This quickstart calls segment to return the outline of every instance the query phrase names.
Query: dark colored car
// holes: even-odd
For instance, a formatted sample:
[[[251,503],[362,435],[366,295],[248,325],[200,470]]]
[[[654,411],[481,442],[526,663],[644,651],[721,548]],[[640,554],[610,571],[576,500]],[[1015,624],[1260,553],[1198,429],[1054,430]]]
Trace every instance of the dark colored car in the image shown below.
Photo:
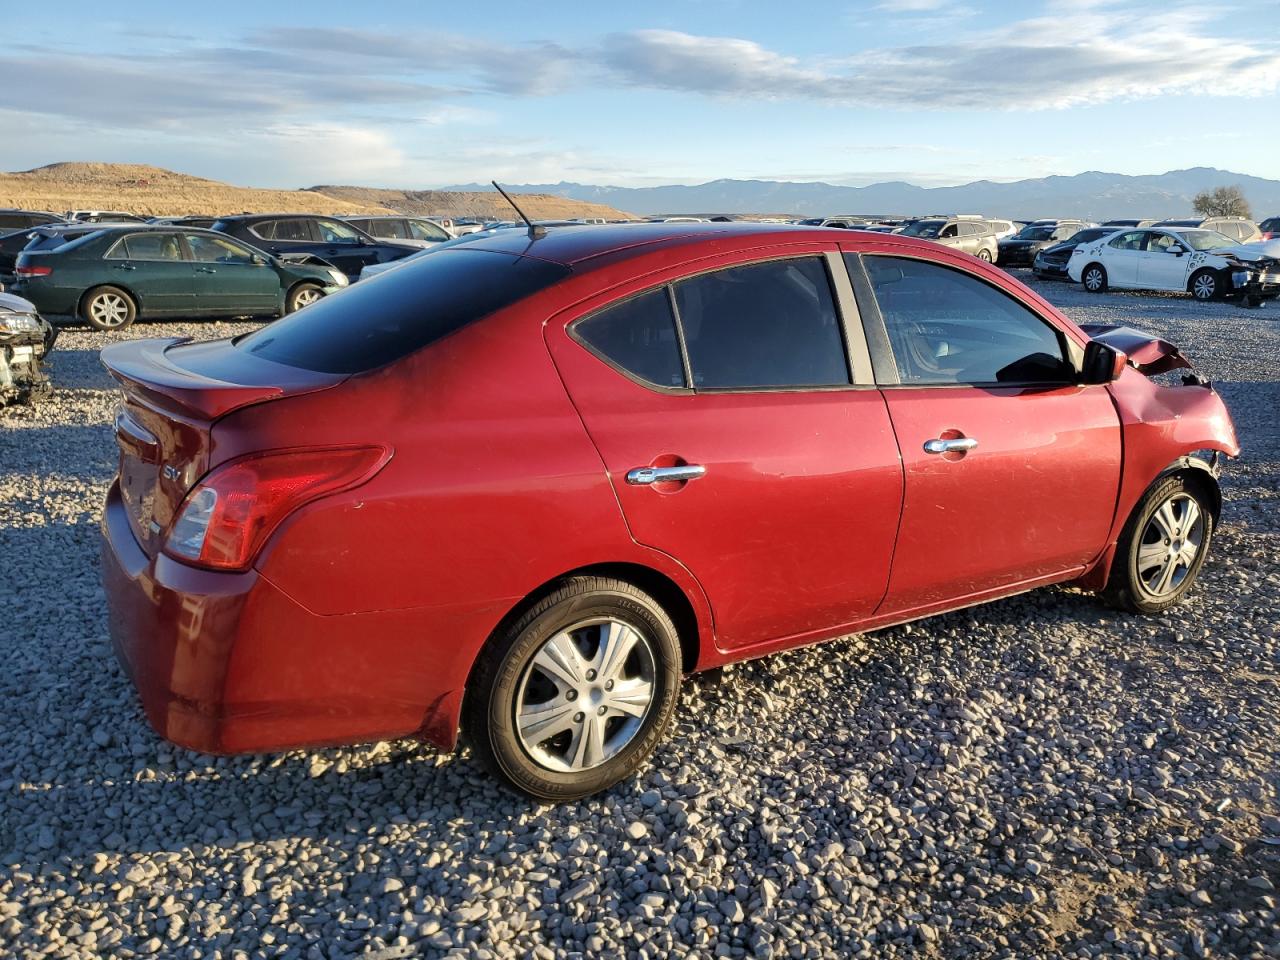
[[[49,212],[18,209],[0,209],[0,235],[22,229],[64,222],[62,217]]]
[[[155,729],[178,744],[219,754],[416,735],[451,750],[463,728],[474,757],[520,791],[564,801],[606,788],[640,769],[674,720],[682,674],[1068,581],[1099,590],[1122,609],[1157,614],[1180,600],[1197,580],[1219,511],[1218,461],[1239,451],[1226,406],[1198,376],[1169,385],[1143,375],[1189,364],[1170,344],[1125,328],[1082,329],[1008,274],[955,249],[899,236],[741,223],[562,227],[535,238],[514,229],[424,256],[248,336],[215,342],[131,341],[108,345],[101,358],[121,386],[119,470],[102,511],[102,567],[112,641]]]
[[[1024,227],[1012,236],[999,241],[997,263],[1003,267],[1031,266],[1037,253],[1041,250],[1066,240],[1087,225],[1083,221],[1073,220],[1063,220],[1056,223],[1040,225],[1034,224]]]
[[[30,400],[47,396],[51,391],[50,378],[41,370],[41,363],[52,348],[58,331],[40,315],[33,304],[12,294],[0,293],[0,406],[16,400]]]
[[[44,226],[19,230],[0,236],[0,285],[7,289],[17,280],[14,270],[18,255],[25,249],[50,249],[78,236],[82,236],[101,228],[96,225],[57,222]]]
[[[1067,268],[1072,252],[1079,244],[1101,239],[1119,231],[1115,226],[1099,226],[1080,229],[1066,240],[1041,249],[1036,253],[1033,265],[1033,272],[1037,278],[1069,280]]]
[[[1105,221],[1101,226],[1117,228],[1121,228],[1142,229],[1154,225],[1157,221],[1153,219],[1125,219],[1114,219]]]
[[[1266,218],[1258,224],[1261,235],[1261,239],[1267,240],[1280,238],[1280,216]]]
[[[30,245],[16,257],[14,292],[32,301],[45,315],[73,315],[100,330],[121,330],[139,317],[192,316],[283,316],[347,285],[346,277],[334,267],[288,262],[213,231],[138,224],[100,224],[67,240],[51,231],[47,250],[39,244]]]
[[[277,255],[294,254],[307,254],[319,257],[342,270],[352,283],[357,279],[363,267],[370,264],[393,261],[417,252],[422,247],[377,239],[355,226],[334,217],[283,214],[271,215],[254,214],[220,218],[211,228]]]

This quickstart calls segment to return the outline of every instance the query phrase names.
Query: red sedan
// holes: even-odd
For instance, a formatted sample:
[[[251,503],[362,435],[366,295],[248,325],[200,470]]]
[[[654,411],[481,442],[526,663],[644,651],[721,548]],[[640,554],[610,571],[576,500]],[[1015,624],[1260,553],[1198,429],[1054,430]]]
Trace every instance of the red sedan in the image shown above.
[[[513,230],[407,263],[240,339],[212,342],[147,339],[108,346],[102,357],[124,392],[116,423],[121,462],[102,515],[104,577],[115,646],[156,730],[179,745],[224,754],[415,735],[450,750],[462,729],[476,757],[515,788],[545,800],[585,796],[636,772],[670,726],[682,674],[1072,580],[1135,612],[1158,612],[1186,595],[1204,562],[1220,507],[1218,460],[1239,450],[1221,398],[1193,372],[1171,385],[1150,378],[1189,365],[1171,345],[1130,329],[1082,329],[1002,271],[936,244],[889,235],[760,225],[680,223],[557,228],[537,238]]]

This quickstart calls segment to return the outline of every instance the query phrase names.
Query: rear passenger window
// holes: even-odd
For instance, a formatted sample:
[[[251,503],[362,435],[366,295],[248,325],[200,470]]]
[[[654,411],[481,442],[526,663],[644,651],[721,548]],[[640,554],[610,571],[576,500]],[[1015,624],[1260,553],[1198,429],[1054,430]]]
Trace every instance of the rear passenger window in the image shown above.
[[[652,384],[667,387],[682,387],[686,385],[675,324],[666,286],[614,305],[581,320],[574,325],[572,333],[601,358],[630,374]]]
[[[1034,383],[1062,383],[1072,379],[1074,370],[1064,359],[1063,343],[1057,330],[1011,297],[987,283],[958,270],[918,260],[867,255],[863,259],[889,339],[901,383],[911,385]]]
[[[847,385],[850,379],[839,322],[824,261],[816,256],[772,261],[716,271],[676,283],[676,300],[695,388],[778,388]]]
[[[176,235],[153,233],[128,236],[113,250],[111,255],[117,258],[123,255],[130,259],[147,260],[168,260],[175,261],[183,259]],[[124,250],[119,249],[123,246]]]

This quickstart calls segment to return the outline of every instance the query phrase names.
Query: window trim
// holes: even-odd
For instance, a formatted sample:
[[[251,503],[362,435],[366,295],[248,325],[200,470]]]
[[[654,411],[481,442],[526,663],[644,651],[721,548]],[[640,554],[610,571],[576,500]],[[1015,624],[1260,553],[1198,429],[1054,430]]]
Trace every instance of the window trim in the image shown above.
[[[846,251],[846,255],[858,257],[858,268],[854,284],[860,307],[869,318],[873,328],[866,331],[877,375],[877,386],[881,389],[945,389],[964,388],[990,390],[1003,388],[1053,390],[1067,387],[1084,388],[1078,381],[1081,351],[1074,348],[1074,341],[1056,322],[1019,298],[983,277],[959,266],[912,252]],[[882,314],[863,261],[865,257],[914,260],[954,271],[981,283],[1005,297],[1043,323],[1057,336],[1064,361],[1076,371],[1076,378],[1068,380],[1042,381],[996,381],[941,383],[908,383],[902,382]],[[882,368],[892,379],[892,383],[878,378]],[[864,297],[870,306],[869,310],[864,307]]]

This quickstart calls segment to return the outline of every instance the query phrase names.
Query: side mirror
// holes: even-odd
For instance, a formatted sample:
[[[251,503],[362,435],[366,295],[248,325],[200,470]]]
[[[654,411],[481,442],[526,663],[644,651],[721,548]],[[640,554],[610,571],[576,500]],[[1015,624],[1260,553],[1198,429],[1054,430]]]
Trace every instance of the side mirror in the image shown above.
[[[250,263],[258,266],[265,265],[267,262],[266,258],[259,254],[253,254],[250,259]]]
[[[1169,252],[1175,256],[1181,257],[1186,251],[1186,249],[1180,245],[1174,245],[1169,248]]]
[[[1123,371],[1128,359],[1125,353],[1098,341],[1090,341],[1085,348],[1080,378],[1080,383],[1084,385],[1106,384],[1117,380]]]

